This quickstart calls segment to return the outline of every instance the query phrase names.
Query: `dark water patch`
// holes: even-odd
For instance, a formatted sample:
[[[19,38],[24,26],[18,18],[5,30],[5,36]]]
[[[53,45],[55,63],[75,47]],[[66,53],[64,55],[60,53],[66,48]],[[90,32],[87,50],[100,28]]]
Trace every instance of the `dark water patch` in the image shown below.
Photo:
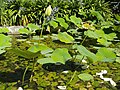
[[[0,82],[6,83],[9,82],[9,83],[12,82],[16,82],[20,80],[21,82],[23,75],[23,74],[25,70],[23,69],[18,69],[12,72],[1,72],[0,70]],[[28,80],[30,78],[31,72],[29,71],[28,70],[25,76],[25,80]]]
[[[120,79],[117,83],[117,86],[116,86],[118,90],[120,89]]]
[[[83,70],[82,69],[83,64],[82,66],[80,63],[76,63],[71,61],[67,61],[64,66],[64,64],[58,64],[60,63],[56,64],[52,64],[48,63],[50,64],[45,64],[42,66],[45,70],[50,71],[56,72],[59,71],[67,71],[65,70],[76,71],[74,70],[79,71]]]
[[[0,54],[0,61],[3,60],[5,60],[5,56],[2,55],[4,54]]]

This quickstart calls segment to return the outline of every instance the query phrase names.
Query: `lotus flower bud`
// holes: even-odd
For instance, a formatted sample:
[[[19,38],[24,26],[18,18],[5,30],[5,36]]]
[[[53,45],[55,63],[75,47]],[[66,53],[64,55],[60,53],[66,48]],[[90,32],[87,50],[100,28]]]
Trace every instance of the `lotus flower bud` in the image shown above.
[[[50,26],[48,24],[46,31],[50,32]]]
[[[52,11],[51,5],[49,5],[46,9],[45,14],[46,16],[50,16]]]
[[[24,88],[20,87],[16,90],[24,90],[22,89]]]

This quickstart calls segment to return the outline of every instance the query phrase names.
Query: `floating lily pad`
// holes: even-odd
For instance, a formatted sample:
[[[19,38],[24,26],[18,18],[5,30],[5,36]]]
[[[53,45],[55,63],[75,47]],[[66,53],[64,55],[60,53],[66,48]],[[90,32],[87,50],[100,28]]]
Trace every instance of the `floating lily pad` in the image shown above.
[[[25,28],[21,28],[21,30],[20,28],[18,32],[22,34],[27,34],[27,35],[33,32],[31,32],[31,31]]]
[[[54,50],[50,48],[45,45],[33,45],[35,46],[31,46],[28,50],[29,51],[35,53],[39,51],[41,51],[42,54],[45,54],[53,51]]]
[[[89,74],[85,73],[81,74],[78,75],[78,76],[81,80],[86,81],[93,80],[93,76]]]

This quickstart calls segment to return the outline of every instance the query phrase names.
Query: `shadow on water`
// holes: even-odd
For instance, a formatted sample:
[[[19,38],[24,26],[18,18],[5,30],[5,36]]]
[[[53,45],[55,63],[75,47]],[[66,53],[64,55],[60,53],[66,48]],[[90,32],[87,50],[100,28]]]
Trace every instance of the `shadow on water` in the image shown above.
[[[57,63],[59,64],[52,64],[48,63],[50,64],[45,64],[42,66],[45,70],[50,71],[54,71],[52,72],[56,71],[54,72],[61,71],[69,70],[72,71],[76,71],[74,70],[81,71],[82,70],[82,66],[84,66],[79,63],[77,63],[70,61],[68,61],[64,64],[66,65],[61,64]]]
[[[9,82],[9,83],[12,82],[18,82],[20,80],[21,82],[24,71],[23,69],[18,69],[13,72],[0,72],[0,82],[6,83]],[[28,80],[30,77],[31,72],[29,71],[27,71],[25,78],[25,80]]]
[[[120,80],[119,80],[116,87],[119,89],[120,89]]]

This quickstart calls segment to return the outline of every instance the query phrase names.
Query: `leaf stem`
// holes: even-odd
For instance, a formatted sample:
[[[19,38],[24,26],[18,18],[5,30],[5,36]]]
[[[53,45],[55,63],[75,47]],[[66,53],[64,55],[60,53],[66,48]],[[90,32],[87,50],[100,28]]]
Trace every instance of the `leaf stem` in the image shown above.
[[[71,83],[75,76],[77,72],[78,71],[74,71],[74,73],[71,78],[69,82],[68,81],[67,85]]]
[[[77,72],[75,69],[73,76],[72,74],[72,76],[70,80],[67,84],[68,85],[71,83],[75,76]],[[83,61],[84,57],[84,55],[82,59]],[[80,66],[76,67],[77,70],[78,67]]]
[[[81,43],[81,45],[82,45],[87,37],[86,35]]]
[[[25,70],[22,78],[22,86],[24,83],[24,81],[26,73],[29,67],[29,65],[28,65]]]
[[[46,23],[46,20],[45,15],[43,15],[44,19],[42,26],[41,33],[40,34],[40,38],[42,38],[42,35],[45,23]]]
[[[30,78],[30,84],[33,78],[34,68],[36,64],[35,61],[34,57],[33,59],[33,63],[32,72]]]

